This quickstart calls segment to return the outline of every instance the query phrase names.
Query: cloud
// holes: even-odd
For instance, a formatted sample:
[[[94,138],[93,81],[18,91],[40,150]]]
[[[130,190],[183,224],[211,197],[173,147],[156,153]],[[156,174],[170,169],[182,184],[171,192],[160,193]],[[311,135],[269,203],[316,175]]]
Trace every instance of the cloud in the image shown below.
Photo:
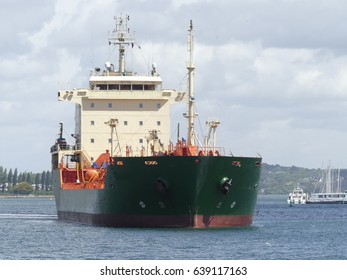
[[[195,32],[196,98],[200,119],[197,123],[197,131],[200,136],[206,131],[204,124],[207,118],[213,117],[222,120],[217,132],[217,142],[235,154],[254,155],[258,152],[263,156],[265,162],[318,168],[324,160],[334,159],[342,166],[347,166],[347,162],[342,151],[347,138],[345,113],[347,85],[347,54],[346,41],[347,35],[345,11],[347,7],[346,1],[278,1],[274,0],[164,1],[151,0],[123,1],[104,0],[94,1],[81,0],[75,1],[58,0],[54,1],[35,0],[30,2],[16,1],[5,1],[0,12],[2,27],[0,34],[3,39],[0,48],[0,121],[3,137],[0,141],[0,165],[8,167],[18,167],[22,170],[42,171],[49,168],[49,147],[53,144],[59,122],[64,121],[67,134],[73,132],[74,105],[57,102],[57,90],[88,86],[89,69],[102,65],[109,59],[117,60],[115,53],[107,45],[107,32],[114,28],[113,15],[130,14],[130,27],[135,33],[140,49],[134,48],[133,57],[129,55],[128,66],[141,73],[149,72],[151,62],[156,62],[166,88],[186,89],[186,62],[188,57],[186,39],[189,20],[193,19]],[[172,130],[178,121],[184,126],[182,115],[186,105],[181,105],[173,109]],[[18,157],[25,158],[19,162]]]
[[[172,2],[172,6],[177,9],[183,8],[183,9],[187,6],[204,3],[213,2],[213,0],[173,0]]]
[[[0,165],[8,167],[17,167],[32,171],[40,171],[49,168],[49,148],[54,142],[56,132],[57,123],[62,120],[70,122],[73,115],[73,106],[70,108],[63,104],[57,104],[57,93],[59,86],[71,88],[72,84],[77,86],[87,79],[88,72],[82,73],[86,69],[81,69],[81,53],[73,48],[68,47],[74,44],[66,38],[75,37],[77,33],[66,35],[69,29],[80,31],[93,14],[93,10],[98,11],[100,2],[95,1],[93,6],[89,1],[57,1],[52,8],[54,12],[48,20],[41,21],[41,26],[28,26],[28,30],[17,30],[16,36],[21,38],[21,44],[20,48],[13,44],[11,52],[2,52],[0,63],[0,91],[1,95],[0,108],[2,135],[8,135],[1,139],[1,160]],[[21,157],[28,159],[18,162],[18,157],[13,157],[13,151],[17,151],[20,146],[22,151]],[[29,9],[34,17],[35,10]],[[40,158],[32,162],[30,158]],[[107,5],[111,1],[103,1]],[[26,52],[22,52],[24,44]],[[69,129],[73,130],[71,122]],[[15,14],[16,7],[12,7]],[[19,49],[17,54],[14,49]],[[7,9],[11,10],[9,5]],[[60,44],[56,42],[65,42]]]

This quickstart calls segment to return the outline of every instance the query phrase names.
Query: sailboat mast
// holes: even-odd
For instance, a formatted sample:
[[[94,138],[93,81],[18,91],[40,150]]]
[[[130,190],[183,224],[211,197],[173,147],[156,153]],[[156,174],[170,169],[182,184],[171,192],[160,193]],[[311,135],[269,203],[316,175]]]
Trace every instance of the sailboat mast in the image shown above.
[[[337,182],[337,188],[336,192],[341,192],[341,188],[340,173],[340,167],[338,167]]]
[[[331,167],[329,163],[329,167],[327,171],[327,177],[326,181],[327,179],[326,186],[326,192],[329,193],[331,192],[331,184],[332,180],[331,171]]]
[[[194,107],[195,100],[194,95],[194,69],[195,69],[193,61],[193,24],[191,19],[190,21],[190,25],[188,39],[189,61],[187,66],[188,72],[189,95],[188,108],[188,134],[187,145],[192,146],[196,145],[195,144],[194,121],[195,116]]]

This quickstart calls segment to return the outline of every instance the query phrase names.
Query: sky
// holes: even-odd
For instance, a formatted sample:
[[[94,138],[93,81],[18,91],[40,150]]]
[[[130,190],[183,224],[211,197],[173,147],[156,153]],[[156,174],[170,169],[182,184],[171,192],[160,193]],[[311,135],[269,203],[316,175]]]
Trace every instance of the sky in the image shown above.
[[[196,125],[196,132],[201,138],[206,132],[205,121],[210,118],[218,119],[221,123],[217,131],[217,146],[224,146],[227,154],[246,156],[261,155],[264,163],[311,168],[319,168],[329,163],[347,169],[347,1],[341,0],[103,0],[33,0],[29,1],[13,0],[2,0],[0,15],[0,137],[0,166],[26,171],[39,172],[50,169],[50,149],[57,137],[60,122],[64,122],[64,132],[67,136],[74,132],[74,104],[57,102],[57,91],[62,90],[88,87],[89,71],[97,66],[102,67],[107,60],[117,62],[117,54],[108,47],[108,32],[114,29],[114,16],[129,14],[130,18],[129,26],[135,35],[138,48],[132,52],[129,67],[140,73],[146,73],[154,61],[163,80],[163,87],[169,89],[186,90],[187,37],[188,22],[193,19],[195,46],[194,56],[196,105],[199,116]],[[186,111],[185,104],[172,108],[172,130],[178,122],[185,124],[182,114]]]

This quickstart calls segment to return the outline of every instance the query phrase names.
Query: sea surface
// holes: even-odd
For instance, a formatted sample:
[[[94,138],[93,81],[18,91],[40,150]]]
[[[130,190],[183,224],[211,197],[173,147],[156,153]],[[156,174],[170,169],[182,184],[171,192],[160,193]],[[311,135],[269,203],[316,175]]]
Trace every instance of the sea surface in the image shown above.
[[[39,260],[43,259],[64,260],[132,260],[139,259],[143,260],[154,259],[161,260],[182,259],[267,260],[347,260],[347,205],[296,205],[290,208],[286,203],[286,196],[280,195],[260,195],[258,199],[253,225],[245,228],[216,229],[139,229],[107,228],[63,222],[57,220],[54,198],[0,198],[0,229],[1,235],[0,260]]]

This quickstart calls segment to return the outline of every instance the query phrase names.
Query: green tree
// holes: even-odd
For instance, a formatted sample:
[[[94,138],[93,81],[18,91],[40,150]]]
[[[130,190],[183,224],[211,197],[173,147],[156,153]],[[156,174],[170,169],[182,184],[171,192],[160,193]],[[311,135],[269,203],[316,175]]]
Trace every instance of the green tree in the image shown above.
[[[45,183],[46,189],[47,191],[50,190],[51,182],[51,176],[50,171],[48,171],[46,172]]]
[[[16,167],[13,174],[13,177],[12,182],[14,186],[17,185],[18,179],[18,171]]]
[[[38,172],[35,177],[35,190],[39,190],[40,180],[40,175]]]
[[[14,194],[18,194],[25,195],[31,194],[34,190],[32,186],[29,183],[25,182],[21,182],[14,186],[13,191]]]
[[[24,181],[23,178],[23,174],[24,173],[20,172],[17,178],[17,182],[20,182]]]
[[[33,183],[32,178],[32,173],[31,172],[27,172],[25,177],[25,181],[29,183],[30,184],[32,184]]]
[[[0,166],[0,183],[4,182],[2,181],[5,180],[4,175],[4,171],[2,166]]]
[[[5,190],[7,179],[7,169],[3,169],[3,167],[0,167],[0,183],[1,191],[4,192],[5,192]]]
[[[46,173],[44,170],[41,175],[41,190],[45,190],[46,188],[45,183],[46,177]]]
[[[10,186],[13,184],[13,174],[12,169],[10,169],[8,175],[7,181]]]

